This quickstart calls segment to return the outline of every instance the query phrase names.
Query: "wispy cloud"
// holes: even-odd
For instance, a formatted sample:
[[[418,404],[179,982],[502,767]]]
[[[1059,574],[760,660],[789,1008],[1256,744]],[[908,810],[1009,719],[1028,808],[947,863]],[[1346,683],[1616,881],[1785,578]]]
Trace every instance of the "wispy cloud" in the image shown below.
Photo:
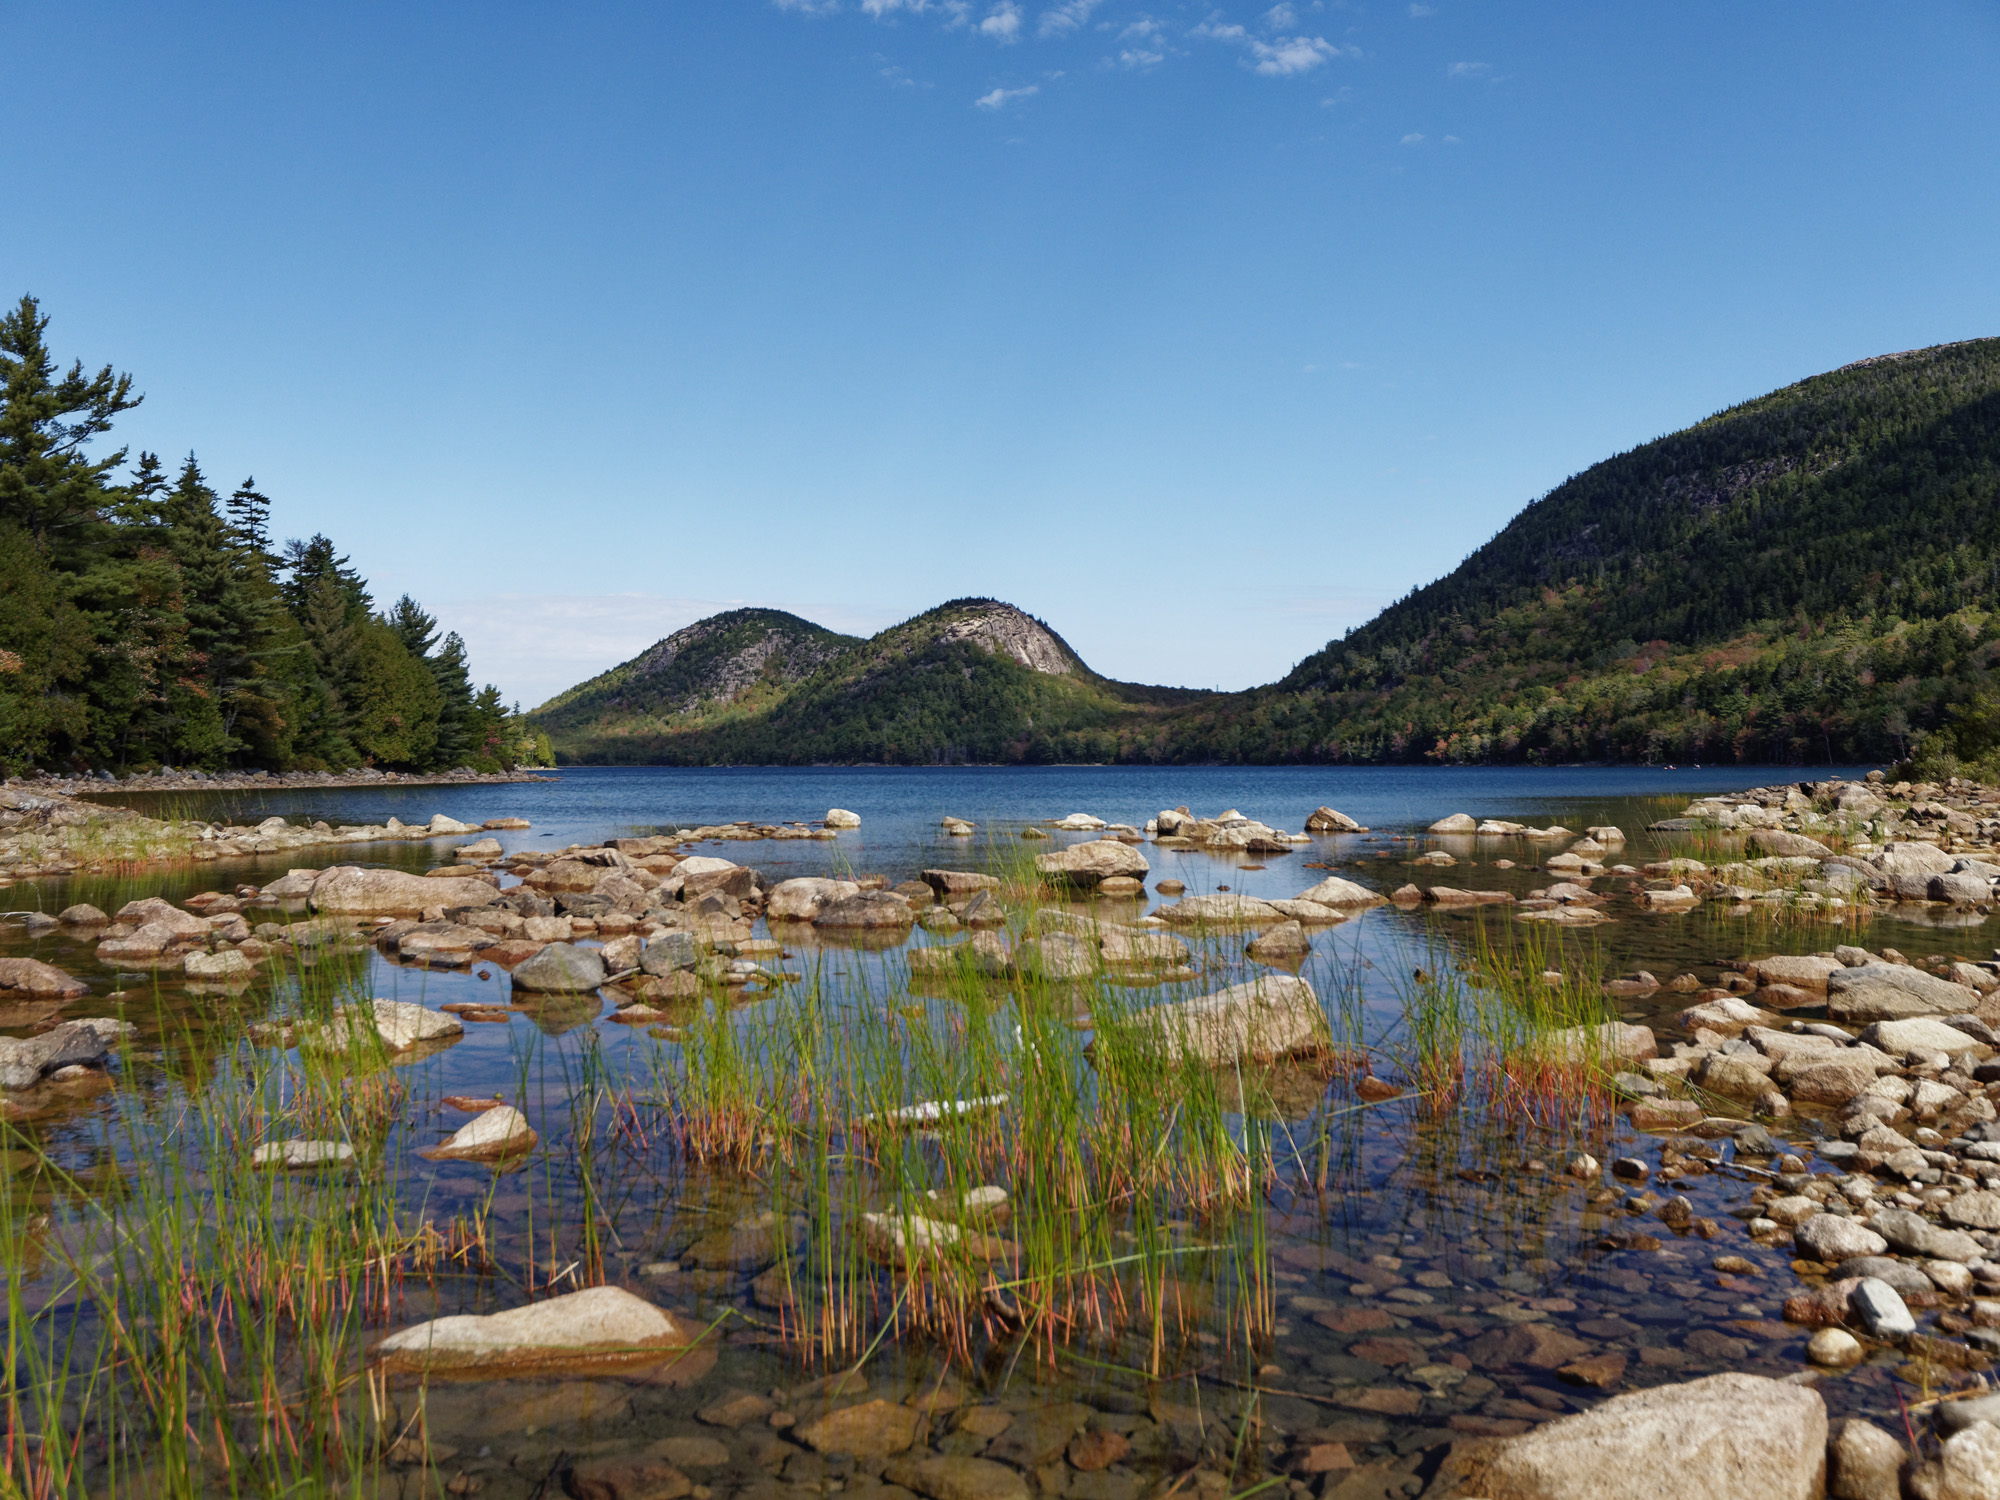
[[[1427,137],[1420,132],[1405,134],[1401,139],[1400,144],[1407,146],[1422,143]]]
[[[1011,0],[1003,0],[979,23],[978,30],[983,35],[1004,42],[1013,42],[1021,30],[1022,15],[1020,7]]]
[[[1347,54],[1347,50],[1318,36],[1275,36],[1268,41],[1253,37],[1242,25],[1208,21],[1194,27],[1189,36],[1241,46],[1248,52],[1244,64],[1260,75],[1276,77],[1295,76],[1315,70],[1327,62]]]
[[[1264,13],[1263,22],[1267,28],[1276,31],[1280,31],[1297,26],[1297,15],[1294,6],[1287,0],[1281,0]]]
[[[1408,6],[1408,15],[1413,18],[1424,18],[1436,14],[1436,7],[1427,4],[1413,3]]]
[[[1111,60],[1117,67],[1129,70],[1139,70],[1156,66],[1165,60],[1165,52],[1141,47],[1122,49],[1115,59]]]
[[[1044,11],[1039,19],[1038,34],[1046,38],[1066,35],[1081,28],[1101,0],[1064,0],[1064,2]]]
[[[830,15],[839,9],[838,0],[772,0],[779,9],[809,16]],[[878,0],[864,0],[864,8],[871,6]],[[892,8],[900,0],[887,0]]]
[[[1484,62],[1470,61],[1452,62],[1446,69],[1447,77],[1457,79],[1481,77],[1491,73],[1491,64]]]
[[[1029,85],[1016,89],[995,88],[987,94],[974,100],[975,107],[993,111],[1000,110],[1013,100],[1031,96],[1039,92],[1039,85]]]

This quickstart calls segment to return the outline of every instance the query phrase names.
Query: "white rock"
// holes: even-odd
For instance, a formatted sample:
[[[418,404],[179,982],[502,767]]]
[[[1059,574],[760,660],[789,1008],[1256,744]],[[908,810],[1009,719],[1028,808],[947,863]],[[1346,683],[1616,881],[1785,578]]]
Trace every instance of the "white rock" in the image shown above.
[[[1191,1055],[1210,1065],[1223,1065],[1240,1059],[1275,1058],[1331,1044],[1331,1031],[1324,1011],[1310,984],[1294,976],[1273,973],[1197,999],[1168,1003],[1135,1013],[1132,1024],[1152,1032],[1170,1055]]]
[[[1330,876],[1297,895],[1297,900],[1335,908],[1376,905],[1385,902],[1386,898],[1374,891],[1353,881]]]
[[[849,829],[859,827],[861,822],[859,816],[851,811],[839,808],[833,808],[828,811],[823,820],[825,826],[830,829]]]
[[[522,1113],[510,1106],[500,1105],[482,1111],[468,1123],[426,1154],[436,1158],[485,1159],[515,1155],[531,1149],[539,1139]]]
[[[1849,1294],[1849,1307],[1867,1332],[1879,1338],[1894,1338],[1913,1333],[1916,1327],[1915,1321],[1901,1297],[1887,1282],[1879,1278],[1869,1277],[1861,1280]]]
[[[225,983],[250,980],[255,974],[255,967],[244,954],[235,950],[226,950],[215,953],[191,952],[183,959],[184,974],[189,980]]]
[[[451,1316],[420,1324],[384,1339],[376,1351],[397,1364],[425,1368],[651,1361],[662,1352],[692,1344],[694,1334],[661,1309],[620,1288],[605,1285],[495,1314]]]
[[[252,1164],[259,1167],[276,1166],[287,1168],[302,1168],[351,1162],[355,1155],[353,1147],[344,1142],[304,1139],[289,1139],[284,1141],[267,1143],[256,1148],[251,1155]]]
[[[1548,1500],[1629,1500],[1637,1494],[1669,1494],[1676,1500],[1817,1500],[1821,1496],[1827,1438],[1826,1406],[1818,1393],[1796,1384],[1738,1373],[1723,1373],[1692,1382],[1617,1395],[1584,1413],[1549,1422],[1532,1432],[1500,1443],[1487,1468],[1482,1493]]]

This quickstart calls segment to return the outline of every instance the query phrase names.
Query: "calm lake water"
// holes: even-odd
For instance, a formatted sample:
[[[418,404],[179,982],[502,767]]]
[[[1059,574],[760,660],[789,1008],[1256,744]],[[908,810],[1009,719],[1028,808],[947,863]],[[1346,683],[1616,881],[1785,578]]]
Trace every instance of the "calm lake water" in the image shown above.
[[[1354,1463],[1318,1489],[1335,1500],[1423,1493],[1445,1444],[1469,1432],[1506,1432],[1623,1390],[1731,1368],[1782,1376],[1802,1371],[1805,1333],[1777,1321],[1795,1281],[1785,1248],[1752,1245],[1736,1217],[1759,1178],[1728,1167],[1729,1143],[1671,1187],[1722,1227],[1714,1240],[1675,1235],[1607,1190],[1589,1198],[1558,1170],[1573,1149],[1659,1161],[1660,1143],[1615,1120],[1499,1128],[1472,1104],[1444,1119],[1406,1099],[1361,1112],[1339,1078],[1271,1121],[1284,1170],[1264,1197],[1262,1248],[1278,1301],[1276,1335],[1246,1362],[1212,1334],[1190,1340],[1162,1381],[1117,1339],[1063,1350],[1052,1364],[1005,1345],[949,1375],[966,1402],[1011,1412],[1020,1432],[1072,1400],[1089,1409],[1075,1420],[1131,1438],[1131,1455],[1091,1472],[962,1427],[930,1440],[942,1453],[990,1453],[1031,1472],[1037,1492],[1085,1500],[1134,1500],[1170,1471],[1215,1461],[1213,1441],[1187,1429],[1187,1409],[1235,1410],[1248,1384],[1260,1390],[1261,1459],[1279,1476],[1301,1444],[1343,1442]],[[275,814],[343,823],[526,816],[532,829],[498,835],[509,848],[546,848],[742,819],[774,823],[854,810],[862,826],[828,842],[734,842],[702,849],[783,877],[858,872],[902,880],[927,867],[973,868],[1023,826],[1080,811],[1140,827],[1163,807],[1242,813],[1293,831],[1322,803],[1370,825],[1368,834],[1320,838],[1289,855],[1222,857],[1144,847],[1153,879],[1288,898],[1332,869],[1386,891],[1412,879],[1521,893],[1548,882],[1525,841],[1459,841],[1452,871],[1412,869],[1427,824],[1454,811],[1533,824],[1620,825],[1631,865],[1667,856],[1686,841],[1642,831],[1695,797],[1839,770],[1275,768],[617,769],[564,770],[552,784],[219,795],[202,811],[242,822]],[[689,1249],[769,1202],[754,1180],[708,1178],[637,1159],[610,1213],[605,1275],[706,1322],[732,1308],[747,1317],[710,1372],[684,1389],[610,1382],[581,1406],[552,1383],[516,1382],[507,1406],[546,1414],[514,1421],[485,1386],[434,1391],[430,1421],[484,1495],[536,1495],[565,1454],[636,1452],[672,1436],[714,1439],[725,1454],[694,1477],[719,1497],[871,1490],[879,1466],[830,1463],[758,1425],[738,1431],[694,1417],[727,1392],[775,1393],[802,1420],[837,1396],[802,1389],[815,1371],[770,1335],[751,1283],[778,1252],[719,1267],[688,1260]],[[680,1056],[675,1036],[608,1022],[608,1006],[592,999],[519,1005],[510,1024],[470,1026],[457,1046],[403,1070],[413,1104],[397,1129],[422,1146],[456,1125],[432,1103],[450,1093],[496,1093],[520,1103],[544,1138],[539,1165],[496,1186],[490,1167],[406,1158],[406,1199],[436,1212],[481,1201],[503,1236],[575,1198],[572,1096],[585,1041],[613,1076],[657,1080]],[[1994,938],[1985,922],[1946,927],[1872,917],[1846,927],[1774,928],[1767,917],[1645,914],[1622,902],[1612,923],[1551,936],[1551,961],[1596,978],[1638,968],[1714,981],[1726,960],[1844,943],[1986,957]],[[1413,971],[1462,961],[1481,922],[1512,932],[1505,912],[1452,917],[1379,908],[1317,932],[1300,971],[1323,996],[1357,995],[1366,1040],[1391,1078],[1408,1049]],[[193,995],[165,982],[69,1013],[121,1013],[141,1028],[119,1064],[128,1088],[158,1088],[187,1029],[239,1036],[272,1002],[261,987],[235,999]],[[889,1000],[922,1027],[961,1024],[950,1001],[912,992],[901,955],[785,932],[785,963],[873,1025]],[[128,879],[51,881],[0,889],[0,911],[261,884],[290,859]],[[411,968],[374,956],[366,984],[384,999],[506,1003],[507,978],[490,963],[450,972]],[[873,1394],[898,1399],[939,1379],[940,1356],[915,1342],[890,1340],[867,1366]],[[1835,1412],[1894,1413],[1897,1399],[1886,1365],[1870,1363],[1821,1384]],[[35,953],[108,992],[116,984],[85,943],[61,934],[30,941],[9,926],[0,953]],[[402,1317],[519,1302],[502,1279],[410,1297]],[[1198,994],[1253,973],[1236,938],[1199,943],[1200,983],[1161,995]],[[349,848],[314,860],[429,867],[461,839]],[[33,1126],[53,1153],[101,1150],[88,1125],[105,1100]],[[1584,1354],[1623,1359],[1605,1390],[1559,1378],[1554,1367]],[[1666,1029],[1685,996],[1664,990],[1610,1010]],[[972,841],[939,833],[945,814],[982,825]],[[1332,1154],[1331,1187],[1311,1189],[1313,1152]],[[754,1043],[771,1000],[735,1013]],[[1786,1130],[1808,1155],[1816,1123],[1797,1119]],[[1748,1273],[1712,1269],[1725,1253],[1753,1263]]]

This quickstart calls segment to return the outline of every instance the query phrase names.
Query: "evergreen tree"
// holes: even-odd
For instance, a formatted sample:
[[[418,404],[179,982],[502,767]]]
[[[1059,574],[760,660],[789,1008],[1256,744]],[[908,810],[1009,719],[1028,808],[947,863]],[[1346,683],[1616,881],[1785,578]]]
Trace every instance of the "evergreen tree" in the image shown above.
[[[456,632],[448,633],[428,664],[438,688],[440,701],[438,738],[434,756],[435,765],[441,769],[452,769],[472,761],[477,744],[474,719],[475,700],[470,681],[468,657],[463,640]]]
[[[428,659],[437,639],[437,620],[423,609],[410,595],[404,593],[388,613],[384,620],[403,643],[410,655],[419,659]]]
[[[394,629],[384,621],[372,617],[356,629],[354,673],[348,699],[349,731],[356,748],[370,764],[401,769],[427,769],[437,748],[440,700],[437,684],[425,662],[411,655]]]

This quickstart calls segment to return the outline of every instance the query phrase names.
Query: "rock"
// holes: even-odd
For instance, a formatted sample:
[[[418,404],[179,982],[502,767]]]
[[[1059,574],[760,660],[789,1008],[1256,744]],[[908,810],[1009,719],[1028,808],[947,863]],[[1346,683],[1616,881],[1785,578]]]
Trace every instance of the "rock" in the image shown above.
[[[1590,1346],[1550,1324],[1532,1321],[1489,1331],[1472,1340],[1465,1351],[1477,1369],[1512,1366],[1551,1371],[1591,1353]]]
[[[1780,1018],[1737,997],[1731,996],[1708,1001],[1680,1012],[1676,1018],[1677,1024],[1691,1033],[1702,1028],[1731,1035],[1751,1026],[1771,1028]]]
[[[109,1054],[113,1038],[133,1028],[127,1023],[107,1019],[69,1021],[26,1039],[0,1037],[0,1089],[23,1089],[33,1087],[44,1074],[69,1066],[101,1064]]]
[[[700,956],[700,948],[695,938],[687,932],[665,932],[647,941],[641,950],[640,965],[646,975],[663,979],[696,966]]]
[[[183,960],[183,972],[189,980],[220,983],[248,982],[255,976],[255,967],[244,954],[230,948],[215,953],[189,952]]]
[[[1693,1080],[1705,1090],[1731,1098],[1755,1100],[1771,1087],[1771,1059],[1753,1053],[1713,1053],[1702,1060]]]
[[[1661,1099],[1646,1099],[1633,1105],[1628,1115],[1633,1127],[1640,1130],[1685,1130],[1701,1122],[1705,1117],[1701,1105],[1691,1100]]]
[[[1807,1343],[1806,1355],[1812,1363],[1830,1368],[1845,1368],[1859,1362],[1864,1353],[1863,1346],[1846,1330],[1836,1327],[1826,1327],[1818,1330]]]
[[[830,829],[850,829],[859,827],[861,822],[859,816],[851,811],[839,808],[833,808],[828,810],[823,820],[824,826]]]
[[[1947,1434],[1955,1433],[1979,1421],[2000,1425],[2000,1393],[1973,1396],[1968,1399],[1940,1402],[1935,1409],[1935,1419],[1940,1430]]]
[[[418,912],[437,905],[447,908],[488,905],[498,900],[501,892],[484,880],[452,877],[431,878],[396,870],[334,866],[323,871],[310,888],[310,901],[315,911],[345,914],[388,914]]]
[[[1232,925],[1252,923],[1274,923],[1287,920],[1283,913],[1264,901],[1234,893],[1187,897],[1160,910],[1155,914],[1166,922],[1176,925]]]
[[[1797,1102],[1819,1104],[1842,1104],[1862,1093],[1874,1080],[1876,1073],[1873,1064],[1865,1059],[1842,1059],[1807,1063],[1792,1070],[1784,1079],[1791,1097]]]
[[[1969,1034],[1932,1017],[1913,1017],[1908,1019],[1876,1022],[1863,1029],[1859,1039],[1894,1057],[1900,1057],[1911,1052],[1956,1054],[1969,1051],[1982,1058],[1991,1056],[1993,1049]]]
[[[1748,841],[1751,849],[1765,856],[1782,857],[1811,856],[1817,858],[1829,857],[1835,852],[1822,843],[1807,836],[1776,829],[1758,829],[1751,833]]]
[[[1066,981],[1088,979],[1097,972],[1096,948],[1068,932],[1052,932],[1025,940],[1013,951],[1013,964],[1017,973],[1037,975],[1047,980]]]
[[[1936,1465],[1925,1465],[1911,1475],[1909,1489],[1922,1500],[1987,1500],[2000,1495],[2000,1428],[1989,1422],[1974,1422],[1943,1441]]]
[[[1105,820],[1094,815],[1080,812],[1074,812],[1054,822],[1051,826],[1063,831],[1092,831],[1104,829],[1109,826]]]
[[[1816,1392],[1787,1382],[1726,1372],[1681,1385],[1665,1386],[1614,1397],[1583,1413],[1549,1422],[1529,1433],[1500,1441],[1485,1466],[1480,1493],[1494,1500],[1628,1500],[1638,1475],[1652,1475],[1675,1500],[1819,1500],[1826,1461],[1827,1423],[1824,1402]]]
[[[1104,839],[1053,850],[1035,857],[1036,870],[1044,879],[1054,884],[1090,889],[1108,876],[1127,876],[1143,880],[1150,868],[1146,859],[1134,848],[1116,839]]]
[[[1835,958],[1818,958],[1815,953],[1801,958],[1778,957],[1757,959],[1751,967],[1758,984],[1790,984],[1794,990],[1813,990],[1819,994],[1826,994],[1826,979],[1847,966]]]
[[[497,1366],[511,1368],[580,1363],[656,1363],[661,1352],[690,1346],[694,1334],[663,1310],[622,1289],[604,1285],[496,1314],[450,1316],[423,1323],[385,1338],[375,1351],[394,1365],[426,1370]]]
[[[850,881],[813,877],[801,877],[782,881],[770,889],[764,915],[771,921],[814,921],[828,904],[860,895],[860,885]]]
[[[1962,1231],[1942,1229],[1909,1210],[1889,1208],[1878,1211],[1868,1222],[1868,1228],[1882,1236],[1889,1246],[1902,1254],[1965,1263],[1984,1257],[1983,1247],[1969,1234]]]
[[[1849,1295],[1850,1309],[1865,1331],[1878,1338],[1893,1339],[1915,1332],[1916,1324],[1900,1295],[1883,1279],[1868,1277],[1860,1280]]]
[[[109,924],[110,919],[103,911],[92,905],[80,903],[65,908],[56,915],[58,923],[65,926],[96,926]]]
[[[1103,931],[1100,941],[1101,958],[1105,964],[1118,966],[1177,967],[1188,963],[1190,955],[1187,945],[1169,934],[1112,927]]]
[[[1307,833],[1352,832],[1367,831],[1364,827],[1346,815],[1330,807],[1321,806],[1308,816],[1305,825]]]
[[[934,869],[928,869],[921,872],[921,878],[941,898],[950,899],[968,896],[982,890],[998,890],[1001,884],[997,877],[981,873]]]
[[[1887,963],[1872,963],[1831,972],[1827,982],[1829,1018],[1837,1023],[1860,1025],[1872,1022],[1970,1011],[1976,1009],[1980,998],[1977,992],[1911,967]]]
[[[488,1160],[518,1155],[533,1148],[539,1138],[521,1112],[509,1106],[501,1105],[484,1110],[439,1145],[422,1153],[431,1159]]]
[[[497,859],[504,852],[499,840],[489,837],[458,847],[453,854],[461,860],[482,861]]]
[[[1900,1474],[1907,1451],[1902,1442],[1863,1418],[1849,1418],[1840,1422],[1829,1446],[1828,1496],[1835,1500],[1901,1500]],[[1814,1362],[1840,1369],[1859,1360],[1861,1345],[1839,1329],[1824,1329],[1809,1345],[1809,1351],[1823,1339],[1837,1339],[1853,1349],[1852,1357],[1824,1360],[1816,1358]]]
[[[1355,882],[1338,877],[1329,876],[1308,889],[1299,893],[1295,899],[1333,908],[1361,907],[1384,904],[1386,897]]]
[[[908,1449],[913,1443],[921,1414],[909,1407],[878,1399],[834,1410],[819,1419],[793,1428],[795,1438],[819,1452],[847,1455],[860,1459],[884,1458]]]
[[[2000,1193],[1987,1190],[1974,1190],[1962,1194],[1943,1205],[1942,1215],[1949,1223],[1963,1229],[2000,1230]]]
[[[1968,873],[1947,873],[1930,876],[1926,886],[1926,895],[1929,900],[1959,907],[1970,907],[1984,904],[1993,899],[1992,883],[1984,877]]]
[[[552,942],[532,957],[515,966],[510,977],[514,988],[537,993],[587,993],[603,985],[607,977],[602,954],[598,949],[580,948],[565,942]]]
[[[1477,822],[1470,814],[1459,813],[1442,818],[1430,825],[1428,831],[1435,834],[1468,834],[1476,832]]]
[[[826,903],[815,918],[815,926],[831,929],[883,929],[906,928],[913,924],[915,915],[908,901],[892,892],[881,890],[870,890]]]
[[[1026,1478],[1017,1470],[991,1460],[967,1456],[944,1456],[892,1463],[884,1472],[884,1480],[935,1500],[1030,1500]]]
[[[1826,1264],[1834,1264],[1858,1257],[1881,1256],[1888,1248],[1888,1241],[1880,1234],[1853,1220],[1840,1215],[1821,1213],[1804,1220],[1794,1230],[1795,1248],[1801,1257]]]
[[[1562,1029],[1549,1034],[1548,1045],[1551,1056],[1563,1060],[1600,1062],[1605,1064],[1642,1062],[1659,1055],[1656,1037],[1649,1027],[1606,1021],[1599,1025]]]
[[[0,992],[15,997],[25,995],[37,998],[65,1000],[77,998],[88,992],[87,985],[51,965],[31,958],[19,957],[0,957]]]
[[[258,1146],[252,1153],[251,1160],[254,1166],[294,1169],[351,1163],[355,1155],[353,1147],[345,1142],[307,1139],[289,1139]]]
[[[1268,975],[1195,999],[1165,1004],[1136,1012],[1131,1019],[1135,1029],[1151,1031],[1171,1056],[1190,1055],[1213,1066],[1245,1059],[1275,1058],[1331,1045],[1331,1031],[1325,1013],[1310,983],[1287,974]]]
[[[1284,922],[1263,931],[1248,946],[1248,953],[1254,959],[1284,962],[1294,960],[1308,952],[1309,945],[1302,927],[1296,920]]]
[[[1107,876],[1097,884],[1096,894],[1106,897],[1135,897],[1143,895],[1145,887],[1141,880],[1130,876]]]
[[[1515,898],[1511,893],[1503,891],[1470,890],[1443,886],[1433,886],[1426,892],[1425,899],[1435,905],[1447,907],[1462,907],[1501,904],[1511,904]]]
[[[693,1493],[693,1481],[664,1457],[642,1457],[628,1458],[598,1458],[581,1460],[570,1469],[565,1487],[572,1500],[678,1500]]]

